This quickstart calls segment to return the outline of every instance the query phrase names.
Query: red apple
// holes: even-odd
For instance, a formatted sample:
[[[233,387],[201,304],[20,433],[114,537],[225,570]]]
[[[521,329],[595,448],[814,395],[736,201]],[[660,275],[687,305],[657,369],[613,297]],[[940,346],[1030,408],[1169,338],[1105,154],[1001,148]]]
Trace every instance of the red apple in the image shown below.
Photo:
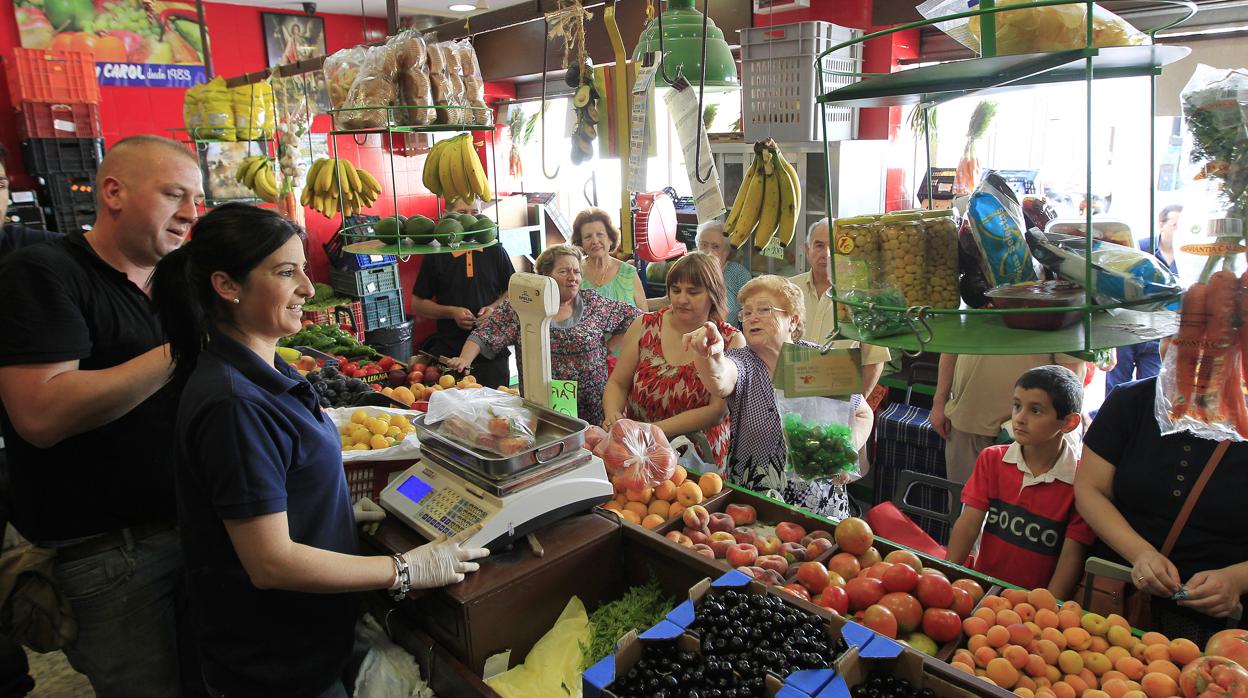
[[[974,610],[975,602],[970,593],[960,587],[955,586],[952,588],[953,594],[953,602],[949,608],[961,618],[969,617]]]
[[[903,563],[908,565],[917,572],[921,572],[924,567],[919,557],[914,553],[908,550],[903,549],[900,549],[889,552],[883,560],[892,563]]]
[[[805,529],[798,524],[788,521],[779,523],[776,527],[776,535],[782,542],[787,543],[791,542],[796,543],[800,541],[806,534]]]
[[[757,516],[755,508],[752,505],[729,503],[724,512],[733,519],[736,527],[745,526],[753,524],[757,522]]]
[[[741,544],[755,545],[756,537],[754,530],[750,528],[739,527],[732,530],[732,534],[737,542]]]
[[[882,605],[876,604],[867,608],[862,618],[863,625],[878,633],[894,639],[897,637],[898,623],[892,612]]]
[[[870,527],[865,520],[857,517],[850,517],[841,521],[837,526],[834,533],[835,541],[840,549],[854,555],[860,555],[873,545],[874,538]]]
[[[755,544],[761,554],[768,555],[777,555],[781,552],[782,541],[776,536],[761,536],[756,536]]]
[[[803,599],[807,601],[811,601],[810,592],[799,584],[794,583],[790,583],[779,586],[779,589],[782,591]]]
[[[722,512],[717,512],[710,514],[708,525],[709,531],[714,532],[721,531],[728,532],[732,530],[736,525],[732,517]]]
[[[704,530],[697,530],[690,528],[686,528],[683,532],[692,542],[694,544],[707,544],[709,541],[709,536]]]
[[[892,563],[883,562],[879,562],[860,572],[860,576],[865,576],[877,578],[882,580],[884,574],[893,566]]]
[[[819,605],[833,610],[841,615],[846,615],[848,611],[849,600],[846,592],[842,587],[829,585],[820,594],[815,602]]]
[[[710,534],[708,544],[714,552],[717,558],[725,558],[728,550],[731,546],[736,544],[735,539],[730,532],[718,531]]]
[[[700,543],[694,543],[693,548],[694,552],[703,555],[708,558],[714,560],[716,556],[712,548],[708,545]]]
[[[831,557],[827,563],[828,568],[848,580],[857,577],[860,570],[860,566],[856,557],[849,553],[837,553]]]
[[[684,509],[682,518],[686,527],[697,530],[701,530],[706,529],[709,522],[710,514],[702,505],[696,504]]]
[[[956,612],[951,610],[934,608],[928,608],[923,612],[922,621],[922,628],[924,633],[937,643],[943,643],[951,641],[958,637],[961,629],[961,620]]]
[[[819,557],[834,547],[834,543],[830,539],[818,538],[811,539],[809,535],[803,540],[808,540],[806,551],[807,559],[814,559]]]
[[[1248,668],[1248,630],[1237,628],[1220,631],[1211,636],[1205,647],[1205,651],[1208,655],[1224,657],[1233,661],[1243,667]]]
[[[864,569],[868,568],[882,560],[879,550],[873,546],[865,552],[858,556],[860,566]]]
[[[766,569],[773,569],[783,577],[788,574],[788,563],[783,556],[772,554],[766,554],[757,557],[755,564]]]
[[[726,558],[731,565],[735,567],[746,566],[753,566],[757,557],[757,549],[753,545],[742,543],[738,543],[729,547],[726,553]]]
[[[893,614],[897,622],[898,632],[903,633],[910,633],[917,629],[922,621],[924,608],[914,596],[903,592],[891,592],[884,595],[878,603],[888,608]]]
[[[970,594],[973,600],[976,604],[982,599],[985,594],[984,589],[975,580],[968,578],[962,578],[952,582],[953,587],[962,589]]]
[[[801,564],[798,568],[796,580],[803,585],[813,594],[820,594],[830,583],[827,569],[821,562],[809,561]]]
[[[914,590],[919,580],[919,575],[909,564],[894,564],[885,571],[881,579],[887,591],[892,592],[910,592]]]
[[[880,580],[868,577],[857,577],[847,581],[845,587],[849,600],[850,609],[856,611],[877,603],[886,592]]]
[[[947,609],[953,604],[953,587],[946,577],[929,574],[921,576],[916,587],[916,593],[925,608]]]
[[[804,562],[808,559],[807,555],[806,548],[799,543],[793,542],[787,542],[782,545],[781,554],[791,564]]]

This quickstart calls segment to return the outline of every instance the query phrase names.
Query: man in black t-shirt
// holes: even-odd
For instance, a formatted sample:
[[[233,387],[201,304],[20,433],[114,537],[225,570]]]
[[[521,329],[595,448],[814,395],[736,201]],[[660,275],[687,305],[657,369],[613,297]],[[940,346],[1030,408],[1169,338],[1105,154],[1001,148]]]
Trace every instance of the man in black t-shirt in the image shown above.
[[[437,330],[422,346],[423,350],[436,356],[457,357],[477,321],[485,318],[506,298],[507,288],[514,266],[500,243],[475,252],[453,252],[424,256],[413,291],[412,307],[415,314],[437,320]],[[493,388],[510,385],[509,350],[504,350],[490,360],[478,359],[472,370],[479,384]],[[475,203],[456,201],[449,210],[461,213],[478,213]]]
[[[13,499],[13,523],[28,540],[57,550],[55,573],[61,592],[70,601],[79,625],[78,639],[64,650],[73,668],[88,676],[98,696],[164,696],[204,692],[191,647],[180,654],[177,622],[185,605],[181,550],[175,529],[172,437],[178,398],[167,384],[173,368],[162,330],[148,296],[150,275],[158,260],[184,242],[204,194],[197,159],[177,142],[145,135],[121,141],[110,150],[96,175],[97,217],[93,230],[16,251],[0,266],[0,325],[0,395],[4,408],[0,415],[7,439]]]

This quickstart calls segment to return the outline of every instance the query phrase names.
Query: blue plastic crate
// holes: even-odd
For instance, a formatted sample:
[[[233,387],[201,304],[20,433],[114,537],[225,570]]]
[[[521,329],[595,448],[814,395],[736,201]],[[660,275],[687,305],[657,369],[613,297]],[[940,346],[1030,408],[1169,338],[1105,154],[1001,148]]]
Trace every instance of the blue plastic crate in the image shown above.
[[[356,270],[330,269],[331,285],[336,292],[355,298],[360,298],[390,291],[400,290],[400,278],[397,264]]]
[[[365,332],[402,323],[405,319],[404,315],[401,290],[394,290],[363,297],[361,301],[363,306]]]

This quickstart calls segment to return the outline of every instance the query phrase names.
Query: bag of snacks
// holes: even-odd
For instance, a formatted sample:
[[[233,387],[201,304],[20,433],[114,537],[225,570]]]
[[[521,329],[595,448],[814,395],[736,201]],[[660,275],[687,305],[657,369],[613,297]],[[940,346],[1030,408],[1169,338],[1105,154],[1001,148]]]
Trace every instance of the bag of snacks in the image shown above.
[[[364,61],[349,92],[344,108],[391,107],[399,97],[395,80],[398,70],[397,57],[392,45],[388,45],[369,47]],[[388,109],[378,108],[339,113],[337,123],[347,130],[381,129],[388,125]]]
[[[591,448],[593,453],[603,459],[609,477],[616,485],[629,489],[639,489],[655,486],[673,475],[677,462],[676,454],[661,429],[654,425],[620,418],[604,436],[596,434],[592,437],[595,443]],[[590,445],[591,438],[587,434],[586,446]]]
[[[891,306],[897,308],[910,308],[904,295],[895,288],[887,287],[875,289],[854,290],[844,295],[851,302],[865,304],[865,307],[850,306],[851,321],[863,340],[868,340],[911,332],[913,328],[904,311],[883,309],[876,306]]]
[[[989,172],[980,182],[970,197],[967,214],[970,221],[972,235],[980,254],[981,266],[990,287],[1035,280],[1038,276],[1024,235],[1025,225],[1020,204],[1009,183],[996,172]]]
[[[465,123],[475,123],[479,125],[490,125],[493,121],[493,111],[486,109],[487,105],[485,101],[484,82],[475,49],[469,41],[465,39],[454,42],[452,50],[456,56],[461,70],[464,87],[463,96],[464,105],[475,109],[466,110]]]
[[[1153,255],[1140,250],[1094,239],[1091,243],[1092,272],[1091,289],[1100,302],[1111,301],[1119,302],[1134,301],[1175,294],[1182,289],[1176,276]],[[1046,268],[1062,277],[1087,287],[1085,260],[1089,252],[1088,241],[1083,237],[1031,230],[1027,234],[1027,239],[1036,257]],[[1171,301],[1132,307],[1139,310],[1159,310],[1171,305]]]
[[[185,90],[183,111],[184,115],[184,125],[191,138],[201,138],[200,134],[204,127],[205,123],[202,100],[202,83]]]
[[[1001,55],[1083,48],[1087,43],[1085,6],[1080,3],[1044,7],[1029,7],[995,13],[997,54]],[[1147,44],[1147,36],[1113,13],[1097,5],[1093,5],[1093,46],[1098,48]],[[972,17],[936,23],[938,28],[973,51],[980,52],[980,17]],[[929,19],[973,9],[978,4],[962,0],[927,0],[916,7],[919,13]],[[1028,2],[1032,0],[997,0],[998,7]]]
[[[397,57],[400,103],[408,108],[396,110],[395,121],[400,125],[427,125],[436,121],[436,110],[427,107],[419,108],[409,108],[415,105],[432,105],[431,86],[427,64],[427,46],[420,34],[409,29],[391,39]]]
[[[782,416],[783,431],[788,455],[788,468],[802,480],[828,480],[835,484],[844,484],[854,481],[860,476],[857,450],[854,446],[851,431],[854,410],[852,401],[823,397],[788,398],[777,392],[776,399],[777,409]]]
[[[233,113],[233,120],[238,140],[253,141],[273,134],[274,110],[272,89],[266,81],[241,86],[229,89]]]
[[[367,54],[366,47],[356,46],[337,51],[325,59],[322,70],[326,79],[331,107],[335,109],[343,107],[346,103],[351,88],[357,76]]]
[[[425,423],[439,433],[472,449],[484,450],[506,456],[514,455],[535,447],[538,424],[537,414],[525,406],[522,398],[489,388],[468,391],[460,390],[437,391],[430,397]]]
[[[198,137],[227,141],[235,141],[237,133],[234,124],[234,114],[230,91],[226,86],[224,78],[219,76],[211,81],[203,85],[200,95],[203,114],[203,126]]]

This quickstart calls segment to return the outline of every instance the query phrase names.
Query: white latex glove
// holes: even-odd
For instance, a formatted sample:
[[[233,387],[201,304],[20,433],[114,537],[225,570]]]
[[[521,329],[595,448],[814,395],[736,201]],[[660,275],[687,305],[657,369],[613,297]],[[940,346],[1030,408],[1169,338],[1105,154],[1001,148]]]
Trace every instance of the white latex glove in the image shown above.
[[[386,517],[386,511],[366,496],[354,503],[352,508],[355,523],[364,527],[365,532],[371,535],[375,534],[381,521]]]
[[[489,549],[460,547],[463,542],[483,529],[483,524],[477,524],[448,539],[444,536],[432,542],[402,554],[409,567],[411,585],[413,589],[434,588],[462,582],[467,573],[479,570],[479,563],[472,561],[489,556]]]

